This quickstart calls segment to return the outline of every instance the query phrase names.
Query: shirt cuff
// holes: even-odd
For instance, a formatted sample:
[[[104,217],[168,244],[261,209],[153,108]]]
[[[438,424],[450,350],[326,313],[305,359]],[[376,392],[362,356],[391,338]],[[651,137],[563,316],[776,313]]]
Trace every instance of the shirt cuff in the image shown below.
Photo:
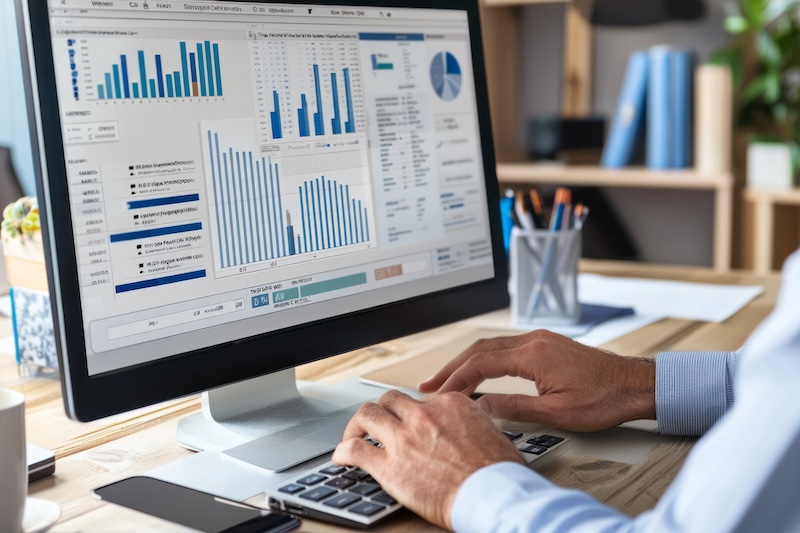
[[[723,352],[662,352],[656,357],[656,414],[660,432],[667,435],[694,436],[702,435],[716,423],[733,403],[733,382],[738,366],[739,353]]]
[[[472,474],[459,488],[451,512],[451,525],[455,531],[460,533],[471,532],[485,533],[496,530],[500,516],[508,510],[509,502],[516,502],[521,498],[530,497],[530,492],[556,488],[556,486],[522,464],[510,462],[503,462],[485,467]]]

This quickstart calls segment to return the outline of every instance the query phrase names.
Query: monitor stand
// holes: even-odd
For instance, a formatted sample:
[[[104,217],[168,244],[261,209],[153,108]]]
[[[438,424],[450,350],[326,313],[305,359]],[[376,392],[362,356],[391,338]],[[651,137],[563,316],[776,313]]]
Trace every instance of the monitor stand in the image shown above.
[[[300,394],[293,368],[210,390],[202,394],[202,412],[179,420],[176,437],[179,444],[194,451],[219,450],[224,458],[241,462],[273,472],[280,472],[331,451],[340,442],[347,423],[362,404],[370,399],[341,393],[332,387],[310,385],[309,390]]]

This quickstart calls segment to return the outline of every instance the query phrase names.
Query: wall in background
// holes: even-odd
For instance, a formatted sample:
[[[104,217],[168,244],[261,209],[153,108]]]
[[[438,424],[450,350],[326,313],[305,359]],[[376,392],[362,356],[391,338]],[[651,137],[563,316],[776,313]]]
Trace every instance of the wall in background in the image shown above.
[[[25,193],[31,195],[35,194],[34,173],[26,108],[19,49],[18,35],[16,25],[15,4],[14,0],[0,0],[0,144],[8,146],[13,150],[15,168]]]
[[[713,197],[705,193],[676,191],[654,193],[650,190],[622,190],[606,189],[610,201],[617,209],[640,251],[643,260],[651,262],[712,265]],[[703,20],[692,22],[672,22],[659,25],[629,28],[595,27],[594,44],[594,83],[593,102],[595,111],[610,118],[613,114],[629,56],[633,51],[664,43],[695,50],[700,61],[706,59],[711,52],[730,40],[722,28],[723,0],[707,0],[707,15]],[[526,119],[535,114],[554,114],[560,111],[563,7],[557,3],[523,7],[521,39],[522,74],[520,132]],[[686,235],[697,236],[689,242]]]

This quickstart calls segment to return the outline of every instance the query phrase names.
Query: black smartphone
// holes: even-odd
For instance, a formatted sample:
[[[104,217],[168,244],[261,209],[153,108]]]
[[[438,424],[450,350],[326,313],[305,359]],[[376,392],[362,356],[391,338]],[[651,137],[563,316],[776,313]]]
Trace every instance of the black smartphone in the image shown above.
[[[123,506],[208,533],[283,533],[296,528],[301,524],[297,518],[272,512],[157,479],[143,476],[135,476],[93,490],[93,494],[96,498]]]

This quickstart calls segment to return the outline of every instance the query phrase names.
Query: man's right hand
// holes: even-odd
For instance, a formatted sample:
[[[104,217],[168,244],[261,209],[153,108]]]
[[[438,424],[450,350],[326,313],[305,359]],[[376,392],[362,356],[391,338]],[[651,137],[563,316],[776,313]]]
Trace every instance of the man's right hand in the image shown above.
[[[479,340],[430,378],[418,386],[419,391],[425,393],[460,392],[471,395],[483,380],[505,376],[518,376],[535,382],[539,393],[539,397],[517,394],[485,394],[477,402],[491,416],[509,420],[539,422],[553,427],[576,431],[592,431],[604,429],[635,419],[655,419],[655,363],[652,359],[625,357],[583,345],[570,339],[545,330],[537,330],[523,335]]]

